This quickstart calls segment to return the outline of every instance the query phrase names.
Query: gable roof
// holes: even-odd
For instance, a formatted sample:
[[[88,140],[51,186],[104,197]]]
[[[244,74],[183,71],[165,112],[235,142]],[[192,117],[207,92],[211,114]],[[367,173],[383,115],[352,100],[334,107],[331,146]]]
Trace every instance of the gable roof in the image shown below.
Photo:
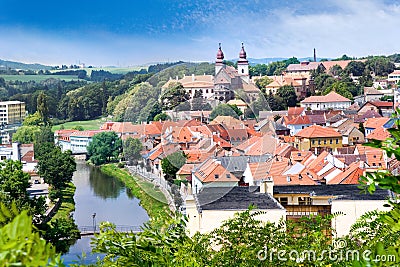
[[[362,174],[363,176],[363,170],[359,167],[364,165],[364,161],[360,161],[358,162],[353,162],[346,170],[327,182],[327,184],[359,184],[359,179]]]
[[[300,102],[303,103],[319,103],[338,102],[350,102],[351,104],[351,100],[345,97],[344,97],[333,91],[328,94],[323,96],[311,96],[307,98]]]
[[[195,176],[204,183],[217,182],[237,182],[240,180],[237,178],[217,161],[214,159],[209,158],[197,167],[195,169]]]
[[[313,125],[299,131],[295,136],[298,137],[308,138],[325,137],[342,137],[342,135],[333,129],[332,128],[324,127],[317,125]]]
[[[368,139],[371,139],[383,141],[392,136],[391,135],[386,129],[382,127],[378,127],[365,137]]]
[[[365,128],[369,128],[376,129],[384,126],[390,119],[391,118],[384,117],[381,117],[377,118],[367,118],[365,122],[364,121],[364,126]]]
[[[288,65],[287,70],[288,72],[303,71],[309,71],[317,69],[318,67],[322,65],[323,66],[321,62],[302,62],[298,64],[292,64]]]
[[[236,186],[231,188],[229,187],[209,187],[203,188],[201,192],[197,196],[197,203],[202,210],[247,210],[250,205],[255,205],[259,209],[284,209],[273,197],[268,194],[260,193],[259,187],[242,187]]]
[[[304,116],[298,116],[294,118],[288,122],[287,123],[286,125],[310,125],[312,124],[308,116],[306,115]]]

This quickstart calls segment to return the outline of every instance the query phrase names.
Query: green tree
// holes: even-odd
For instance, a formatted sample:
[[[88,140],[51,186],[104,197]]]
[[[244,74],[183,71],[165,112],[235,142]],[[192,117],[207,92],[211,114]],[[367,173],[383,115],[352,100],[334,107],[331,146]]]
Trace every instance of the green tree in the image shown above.
[[[23,125],[26,126],[39,126],[42,122],[42,120],[40,116],[39,112],[35,112],[34,114],[31,114],[24,118]]]
[[[38,172],[40,176],[44,178],[44,181],[50,185],[52,190],[56,191],[55,197],[59,196],[61,190],[65,188],[67,183],[71,182],[73,174],[76,169],[76,163],[69,150],[64,152],[63,153],[59,147],[55,147],[47,153],[43,153],[39,159],[38,166]]]
[[[171,120],[171,117],[165,113],[163,112],[164,113],[160,113],[155,116],[154,117],[153,121],[160,121],[160,120],[162,121]]]
[[[141,151],[143,150],[143,146],[141,141],[137,138],[128,137],[123,143],[123,154],[125,158],[125,159],[129,161],[130,165],[132,165],[134,160],[138,160],[141,159]]]
[[[288,86],[287,85],[280,87],[277,91],[277,95],[282,98],[282,99],[284,102],[286,107],[292,107],[296,106],[297,102],[297,98],[295,90],[293,86]]]
[[[14,135],[12,136],[13,142],[18,142],[22,144],[26,144],[33,143],[35,139],[36,134],[41,131],[39,126],[20,126]]]
[[[48,102],[48,98],[46,94],[42,92],[40,92],[37,99],[37,111],[39,114],[40,118],[44,125],[48,125],[49,123],[49,111]]]
[[[239,117],[237,113],[235,111],[230,105],[226,104],[220,104],[213,109],[210,115],[210,120],[212,120],[216,118],[218,116],[230,116],[238,119]]]
[[[270,84],[270,83],[274,81],[273,80],[267,76],[263,76],[265,77],[262,77],[256,80],[256,84],[259,89],[263,92],[265,92],[265,90],[266,86]]]
[[[322,93],[325,95],[332,91],[333,91],[347,98],[352,100],[353,98],[353,96],[349,89],[348,84],[344,82],[338,81],[335,82],[328,88]]]
[[[190,97],[189,96],[186,92],[183,86],[179,83],[172,83],[169,87],[165,89],[161,97],[162,109],[165,110],[172,110],[177,107],[188,101]]]
[[[71,245],[73,245],[76,241],[76,240],[80,238],[80,232],[77,226],[72,218],[59,217],[55,219],[50,221],[50,222],[44,230],[43,238],[53,244],[58,252],[67,253]]]
[[[87,149],[89,158],[94,165],[100,165],[104,163],[109,162],[113,159],[116,159],[121,151],[122,147],[122,141],[115,132],[102,132],[93,136],[92,142],[88,145]]]
[[[191,102],[191,110],[197,111],[204,110],[210,110],[212,109],[209,103],[206,102],[206,99],[204,99],[202,90],[197,90],[195,93],[193,98]]]
[[[234,110],[238,117],[239,115],[239,117],[244,114],[243,113],[237,106],[238,105],[233,104],[235,105],[228,104],[228,106]]]
[[[186,156],[183,151],[178,151],[169,155],[161,160],[161,166],[166,179],[170,181],[174,180],[176,178],[176,174],[178,171],[186,162],[187,157]]]
[[[353,74],[355,76],[362,76],[365,70],[365,64],[361,61],[352,61],[346,66],[347,67],[343,70],[350,75],[351,74]]]
[[[285,110],[286,106],[283,99],[278,95],[274,95],[271,93],[270,93],[267,98],[268,105],[272,111],[274,111]]]
[[[28,216],[27,211],[23,211],[22,213],[13,219],[13,221],[0,228],[1,235],[0,242],[0,265],[3,266],[29,266],[33,267],[46,266],[65,266],[61,262],[59,254],[56,254],[55,248],[40,237],[39,233],[34,231],[32,224],[32,217]]]

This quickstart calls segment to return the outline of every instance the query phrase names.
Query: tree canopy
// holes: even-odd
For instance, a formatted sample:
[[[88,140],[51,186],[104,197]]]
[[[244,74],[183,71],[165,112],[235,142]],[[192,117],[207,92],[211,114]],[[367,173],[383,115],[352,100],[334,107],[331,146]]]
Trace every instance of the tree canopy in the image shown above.
[[[183,151],[178,151],[173,153],[162,159],[161,164],[162,169],[165,176],[167,180],[171,181],[175,179],[176,178],[176,174],[181,167],[186,163],[186,156]]]
[[[122,147],[122,141],[115,132],[102,132],[93,136],[92,142],[88,145],[87,149],[89,158],[92,163],[96,165],[100,165],[104,163],[109,162],[113,159],[116,159],[121,151]]]
[[[216,118],[218,116],[230,116],[235,118],[238,119],[239,117],[237,113],[235,111],[230,105],[226,104],[220,104],[213,109],[210,115],[210,120],[212,120]]]

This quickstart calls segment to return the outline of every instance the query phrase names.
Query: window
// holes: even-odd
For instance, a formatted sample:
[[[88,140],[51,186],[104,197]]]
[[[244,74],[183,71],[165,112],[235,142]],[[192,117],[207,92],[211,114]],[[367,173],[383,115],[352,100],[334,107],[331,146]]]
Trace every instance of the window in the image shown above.
[[[336,144],[340,143],[339,142],[339,139],[336,139]]]
[[[373,166],[376,166],[376,163],[373,163]]]
[[[214,176],[215,179],[218,179],[219,177],[218,173],[217,175],[216,173]]]
[[[321,143],[321,140],[318,140],[318,145],[322,144]]]
[[[1,159],[2,160],[6,160],[6,156],[1,156],[0,160]]]
[[[288,205],[288,198],[286,197],[281,197],[280,196],[279,201],[281,204],[282,205]]]
[[[242,69],[242,75],[244,73],[244,69]]]
[[[315,145],[315,140],[312,140],[312,144]]]
[[[310,205],[312,204],[311,199],[310,197],[298,197],[298,204],[301,205]]]
[[[325,146],[327,144],[327,140],[325,138],[324,142]]]
[[[330,138],[330,144],[334,143],[333,142],[332,138],[331,140]]]
[[[231,178],[230,174],[226,174],[226,178]]]

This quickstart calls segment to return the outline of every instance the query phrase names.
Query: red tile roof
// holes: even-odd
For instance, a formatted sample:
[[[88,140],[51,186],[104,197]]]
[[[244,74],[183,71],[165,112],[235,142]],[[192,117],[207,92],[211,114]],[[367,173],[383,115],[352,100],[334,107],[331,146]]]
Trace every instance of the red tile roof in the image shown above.
[[[367,118],[365,122],[364,123],[364,127],[367,128],[371,128],[376,129],[382,127],[383,127],[384,124],[388,122],[390,118],[384,117],[381,117],[377,118]]]
[[[390,137],[391,137],[391,135],[385,128],[381,127],[374,129],[370,134],[369,133],[366,137],[367,139],[371,139],[383,141]]]
[[[308,116],[306,115],[304,116],[298,116],[288,122],[287,121],[287,125],[310,125],[312,124]]]
[[[333,91],[328,94],[324,96],[311,96],[300,102],[303,103],[319,103],[338,102],[351,102],[351,100],[344,97]]]
[[[308,138],[327,137],[341,137],[342,135],[338,132],[331,128],[324,127],[317,125],[313,125],[299,131],[295,136],[298,137]]]

